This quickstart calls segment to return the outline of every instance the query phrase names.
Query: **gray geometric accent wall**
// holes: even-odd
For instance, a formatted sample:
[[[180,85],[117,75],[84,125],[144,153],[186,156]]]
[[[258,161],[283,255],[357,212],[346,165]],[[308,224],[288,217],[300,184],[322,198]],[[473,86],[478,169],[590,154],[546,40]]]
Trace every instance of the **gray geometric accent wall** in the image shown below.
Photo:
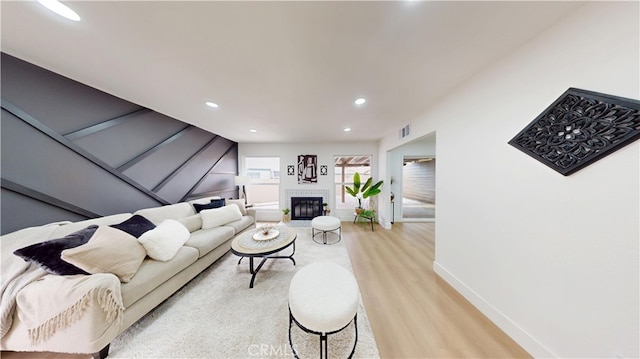
[[[0,232],[4,234],[26,227],[64,220],[74,221],[173,203],[205,196],[216,195],[226,198],[238,196],[233,177],[238,173],[238,143],[103,92],[6,54],[1,53],[1,155]]]

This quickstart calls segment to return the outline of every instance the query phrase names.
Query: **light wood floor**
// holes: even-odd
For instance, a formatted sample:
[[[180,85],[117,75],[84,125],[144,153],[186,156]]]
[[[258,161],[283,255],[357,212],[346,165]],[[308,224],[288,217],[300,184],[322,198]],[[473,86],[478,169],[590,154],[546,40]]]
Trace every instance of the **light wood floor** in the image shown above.
[[[521,348],[443,280],[433,272],[433,264],[435,253],[435,223],[395,223],[390,231],[378,226],[374,232],[359,225],[343,223],[343,235],[378,347],[381,358],[532,358],[529,354]]]
[[[390,231],[377,226],[373,233],[369,227],[348,222],[342,222],[343,239],[347,248],[379,350],[381,358],[532,358],[526,352],[433,272],[435,223],[396,223]],[[41,358],[60,359],[85,359],[91,356],[45,353],[16,353],[2,352],[2,358],[11,359]]]

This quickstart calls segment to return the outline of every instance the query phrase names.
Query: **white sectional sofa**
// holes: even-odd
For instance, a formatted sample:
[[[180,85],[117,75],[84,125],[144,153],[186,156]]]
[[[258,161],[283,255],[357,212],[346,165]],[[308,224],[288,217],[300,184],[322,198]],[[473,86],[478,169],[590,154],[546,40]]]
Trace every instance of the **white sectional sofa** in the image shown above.
[[[212,198],[205,198],[194,201],[138,210],[134,213],[123,213],[74,223],[56,224],[25,229],[1,237],[2,249],[2,303],[3,319],[8,318],[3,324],[3,335],[0,342],[2,350],[35,352],[92,353],[96,359],[108,356],[109,342],[229,251],[231,240],[241,232],[255,228],[255,210],[245,209],[240,202],[230,203],[220,209],[196,212],[194,204],[208,203]],[[190,232],[187,240],[170,260],[165,261],[155,260],[147,256],[129,281],[123,283],[115,274],[107,273],[60,275],[32,271],[35,265],[31,265],[32,279],[26,278],[19,267],[25,267],[25,260],[11,253],[16,249],[46,240],[63,237],[91,225],[110,226],[130,219],[134,215],[141,215],[157,226],[169,219],[179,221]],[[76,303],[70,316],[68,299],[77,291],[88,291],[92,295],[83,295],[81,303]],[[218,215],[209,213],[224,210],[237,205],[242,217]],[[51,322],[50,314],[59,312],[67,314],[58,316],[53,325],[42,326],[34,333],[34,324]],[[16,305],[11,307],[12,298]]]

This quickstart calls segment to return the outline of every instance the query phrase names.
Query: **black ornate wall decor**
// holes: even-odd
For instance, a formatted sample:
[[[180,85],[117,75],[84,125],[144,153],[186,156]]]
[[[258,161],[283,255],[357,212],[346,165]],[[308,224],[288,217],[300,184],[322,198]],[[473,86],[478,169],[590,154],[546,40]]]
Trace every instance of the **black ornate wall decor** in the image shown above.
[[[512,139],[508,143],[560,173],[567,176],[583,168],[640,138],[640,101],[573,88],[570,88]]]

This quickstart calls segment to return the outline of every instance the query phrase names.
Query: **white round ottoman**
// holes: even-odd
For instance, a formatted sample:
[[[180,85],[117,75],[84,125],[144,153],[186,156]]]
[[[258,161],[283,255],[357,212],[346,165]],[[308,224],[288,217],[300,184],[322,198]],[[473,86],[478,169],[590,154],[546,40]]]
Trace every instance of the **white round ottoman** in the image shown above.
[[[314,232],[318,231],[318,235],[322,231],[322,244],[328,244],[327,239],[327,232],[337,231],[338,239],[334,242],[329,244],[335,244],[341,240],[341,223],[339,218],[331,216],[318,216],[313,218],[311,223],[312,229],[312,238],[316,243],[320,243],[315,240],[316,233]]]
[[[289,310],[290,314],[289,327],[289,340],[294,356],[298,358],[291,337],[292,322],[306,332],[320,335],[320,357],[328,358],[327,336],[338,332],[344,329],[353,321],[355,330],[354,346],[348,358],[353,356],[357,342],[357,312],[359,305],[359,288],[356,280],[351,272],[338,264],[327,262],[317,262],[301,268],[293,277],[289,289]]]

